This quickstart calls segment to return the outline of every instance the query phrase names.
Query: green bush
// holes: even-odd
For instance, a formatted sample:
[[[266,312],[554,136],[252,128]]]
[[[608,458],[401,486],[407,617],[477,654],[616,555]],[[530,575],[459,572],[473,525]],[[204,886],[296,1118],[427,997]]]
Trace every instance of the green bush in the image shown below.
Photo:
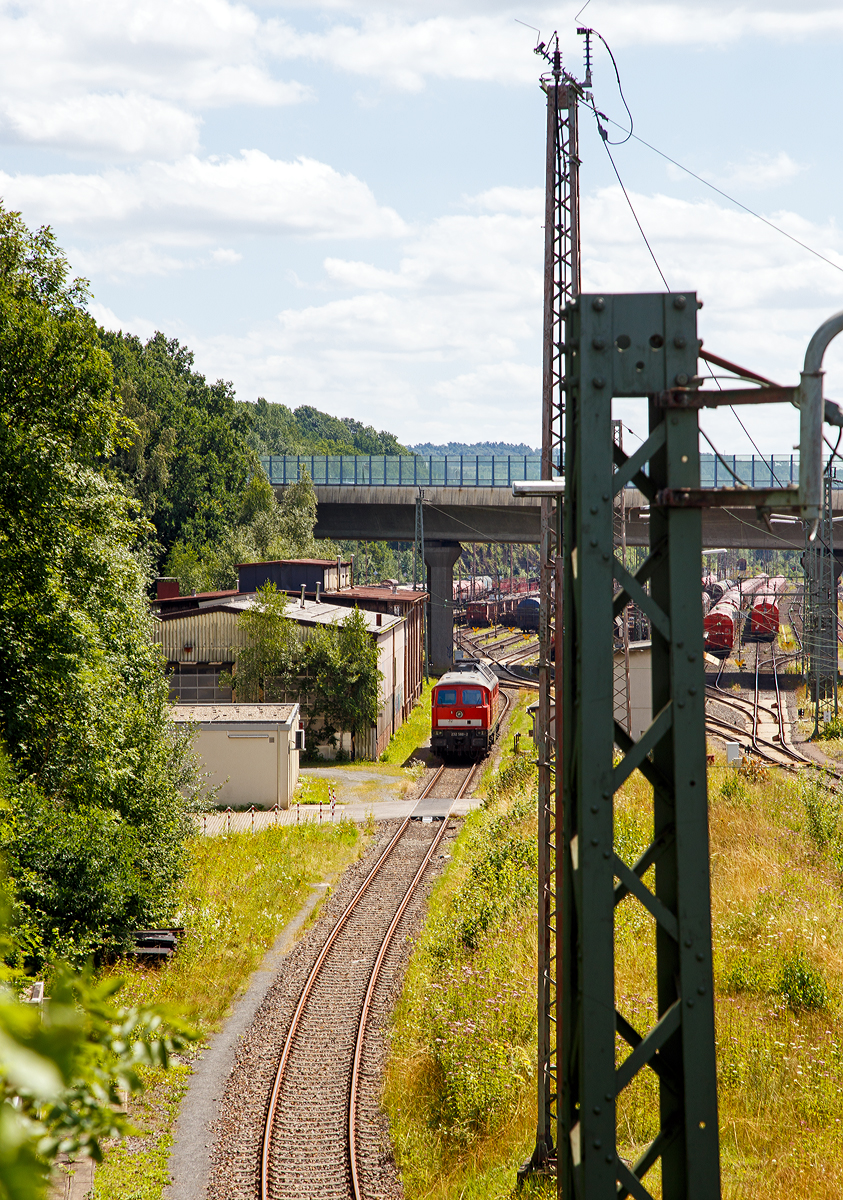
[[[777,992],[781,995],[791,1010],[819,1010],[827,1007],[829,1000],[829,992],[827,984],[820,970],[808,961],[803,952],[799,951],[787,955],[782,962],[776,987]]]
[[[836,739],[843,738],[843,718],[836,717],[826,722],[820,721],[816,738],[817,740]]]

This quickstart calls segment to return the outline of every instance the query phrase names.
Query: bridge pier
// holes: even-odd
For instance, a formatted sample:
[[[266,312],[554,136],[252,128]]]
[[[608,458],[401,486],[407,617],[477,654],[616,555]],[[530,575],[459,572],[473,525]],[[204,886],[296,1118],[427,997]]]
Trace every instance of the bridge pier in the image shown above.
[[[424,556],[428,571],[429,612],[428,627],[430,670],[435,675],[440,675],[453,667],[453,567],[461,555],[462,547],[459,542],[447,541],[425,541]]]

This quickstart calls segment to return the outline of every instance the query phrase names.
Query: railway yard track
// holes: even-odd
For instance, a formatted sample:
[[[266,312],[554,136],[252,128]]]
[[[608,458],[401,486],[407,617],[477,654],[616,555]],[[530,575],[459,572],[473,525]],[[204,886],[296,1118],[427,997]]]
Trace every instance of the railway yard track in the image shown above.
[[[787,730],[786,703],[781,680],[782,668],[794,656],[781,654],[775,641],[748,643],[741,649],[744,654],[754,644],[753,681],[751,695],[742,695],[726,689],[721,683],[727,659],[722,660],[713,683],[706,682],[706,727],[708,732],[724,741],[743,741],[748,738],[752,752],[764,762],[790,770],[806,767],[820,770],[839,779],[843,778],[843,771],[829,763],[820,763],[801,752],[790,740]],[[801,653],[801,635],[794,621],[798,600],[792,597],[788,609],[788,617]],[[734,724],[708,710],[713,705],[718,705],[739,717],[742,724]]]
[[[538,640],[537,636],[526,639],[521,632],[492,642],[481,643],[475,636],[461,631],[461,648],[470,652],[490,659],[502,665],[518,663],[521,659],[534,656],[538,651]]]

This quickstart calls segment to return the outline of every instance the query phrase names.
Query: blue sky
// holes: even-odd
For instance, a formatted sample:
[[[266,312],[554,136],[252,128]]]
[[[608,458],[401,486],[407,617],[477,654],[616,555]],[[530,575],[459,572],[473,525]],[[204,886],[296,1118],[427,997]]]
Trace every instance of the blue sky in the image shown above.
[[[339,1],[303,6],[221,0],[30,0],[25,4],[0,2],[0,194],[32,224],[52,223],[76,271],[91,278],[98,320],[146,336],[158,328],[190,345],[207,376],[232,380],[240,397],[311,405],[390,429],[405,441],[539,440],[544,105],[532,32],[515,19],[561,35],[566,65],[579,74],[583,44],[574,31],[577,5]],[[830,3],[620,3],[592,0],[580,19],[603,32],[615,54],[638,134],[843,266],[843,235],[839,229],[842,8]],[[843,271],[825,265],[633,141],[615,149],[616,162],[671,288],[696,289],[705,302],[700,327],[707,347],[783,382],[795,381],[812,329],[843,304]],[[587,290],[658,291],[661,282],[630,215],[592,121],[582,116],[583,287]],[[794,411],[764,408],[743,416],[761,451],[789,452],[797,436]],[[601,47],[595,51],[594,94],[598,107],[619,121],[626,120],[610,62]],[[724,452],[752,450],[731,413],[707,414],[705,426]],[[827,393],[843,398],[843,348],[830,354]],[[632,430],[643,427],[640,405],[619,408]]]

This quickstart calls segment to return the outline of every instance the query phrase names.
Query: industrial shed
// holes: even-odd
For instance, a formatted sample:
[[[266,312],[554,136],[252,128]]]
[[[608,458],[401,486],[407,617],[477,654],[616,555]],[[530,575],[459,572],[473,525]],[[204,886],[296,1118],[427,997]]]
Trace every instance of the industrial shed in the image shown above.
[[[299,772],[299,750],[303,743],[299,729],[300,713],[298,704],[177,704],[172,710],[173,719],[179,725],[197,730],[195,747],[211,787],[220,787],[216,799],[218,804],[269,809],[274,807],[287,808],[296,788]]]
[[[232,670],[239,649],[246,644],[245,635],[238,625],[238,617],[255,602],[255,595],[234,594],[209,598],[195,597],[199,607],[186,612],[160,612],[156,628],[156,638],[169,665],[172,700],[179,705],[224,702],[232,695],[219,687],[220,672]],[[369,634],[377,644],[379,669],[383,677],[381,703],[377,725],[358,741],[360,753],[366,758],[377,758],[408,714],[421,685],[421,663],[415,610],[411,608],[396,612],[371,611],[361,606]],[[307,599],[289,602],[287,615],[298,624],[304,640],[317,625],[342,622],[349,614],[348,606]],[[320,751],[329,758],[335,751],[325,745]],[[348,750],[351,742],[348,738],[341,748]],[[412,692],[407,699],[408,681]]]

